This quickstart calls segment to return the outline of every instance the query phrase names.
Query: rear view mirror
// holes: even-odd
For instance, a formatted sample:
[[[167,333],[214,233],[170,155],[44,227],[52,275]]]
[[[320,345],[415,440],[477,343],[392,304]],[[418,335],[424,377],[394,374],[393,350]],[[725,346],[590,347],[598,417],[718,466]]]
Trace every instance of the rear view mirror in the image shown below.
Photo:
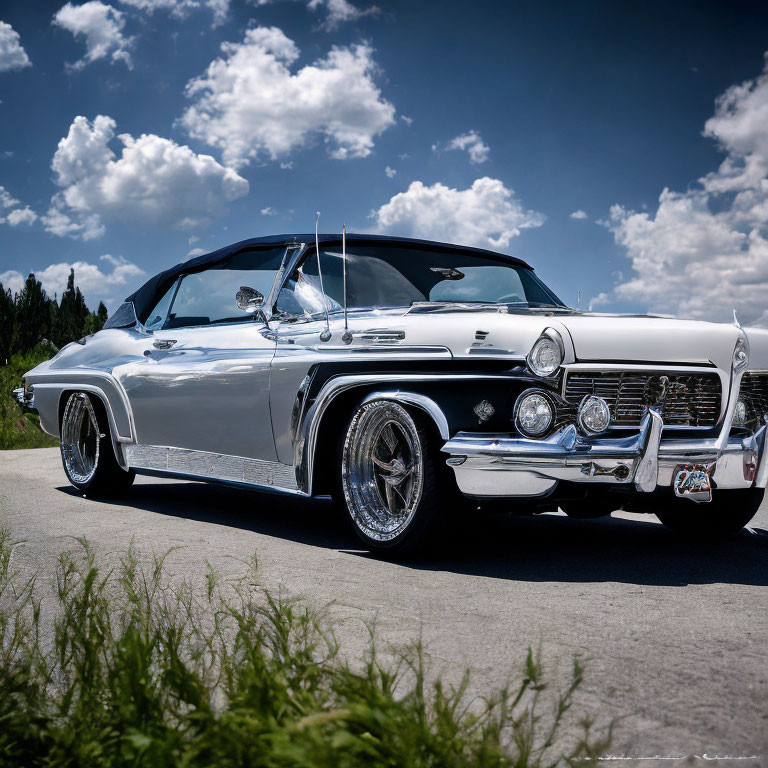
[[[253,313],[258,311],[262,308],[264,301],[264,296],[258,290],[245,286],[241,286],[239,290],[236,294],[236,306],[242,311],[249,313]]]

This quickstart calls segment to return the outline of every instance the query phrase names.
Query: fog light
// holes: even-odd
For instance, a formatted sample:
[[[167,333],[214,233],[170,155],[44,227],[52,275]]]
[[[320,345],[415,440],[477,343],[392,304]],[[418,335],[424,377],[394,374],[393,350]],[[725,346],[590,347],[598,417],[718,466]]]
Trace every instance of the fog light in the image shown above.
[[[737,402],[734,412],[732,424],[734,426],[740,427],[746,425],[748,418],[746,403],[740,399]]]
[[[523,394],[518,400],[515,409],[515,426],[522,433],[532,437],[542,436],[551,427],[553,419],[553,410],[548,398],[539,392],[534,391]]]
[[[600,433],[606,430],[610,424],[611,418],[610,410],[607,403],[603,398],[593,395],[585,396],[579,407],[577,416],[579,424],[584,431],[588,433],[595,434]]]

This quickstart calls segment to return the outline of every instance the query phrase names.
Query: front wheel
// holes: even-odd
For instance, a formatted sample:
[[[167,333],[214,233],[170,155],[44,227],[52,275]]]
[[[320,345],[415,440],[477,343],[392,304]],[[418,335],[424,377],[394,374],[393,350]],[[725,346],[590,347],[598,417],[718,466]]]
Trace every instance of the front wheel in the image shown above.
[[[437,475],[439,456],[425,418],[412,414],[398,403],[381,400],[362,405],[355,413],[349,425],[341,449],[341,488],[345,505],[354,530],[368,549],[392,553],[412,552],[421,545],[438,512],[440,495]]]
[[[116,496],[125,491],[133,482],[136,474],[124,470],[117,461],[112,444],[107,416],[102,401],[83,392],[75,392],[68,397],[63,412],[61,427],[61,453],[63,466],[69,482],[82,493],[102,497]]]
[[[685,499],[675,498],[668,501],[665,505],[653,510],[661,522],[673,532],[695,538],[713,538],[734,535],[750,522],[758,510],[763,500],[765,490],[760,488],[748,488],[750,489],[714,490],[711,502],[698,504]]]

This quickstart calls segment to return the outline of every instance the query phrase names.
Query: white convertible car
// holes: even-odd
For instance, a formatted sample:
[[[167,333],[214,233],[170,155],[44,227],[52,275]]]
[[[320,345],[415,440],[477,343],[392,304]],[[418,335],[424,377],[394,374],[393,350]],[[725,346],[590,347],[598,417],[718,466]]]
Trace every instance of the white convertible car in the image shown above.
[[[720,535],[741,530],[759,508],[768,479],[765,439],[768,408],[768,331],[659,317],[590,314],[566,307],[525,263],[506,255],[447,244],[380,236],[297,234],[247,240],[175,266],[151,279],[118,308],[103,331],[66,346],[51,360],[28,372],[17,396],[23,407],[38,410],[44,431],[60,438],[64,469],[73,486],[91,495],[124,494],[136,473],[220,482],[305,496],[331,495],[344,505],[359,536],[370,549],[404,551],[416,547],[450,513],[472,514],[485,500],[505,498],[510,511],[540,512],[560,508],[573,517],[601,516],[621,508],[653,512],[670,528]]]

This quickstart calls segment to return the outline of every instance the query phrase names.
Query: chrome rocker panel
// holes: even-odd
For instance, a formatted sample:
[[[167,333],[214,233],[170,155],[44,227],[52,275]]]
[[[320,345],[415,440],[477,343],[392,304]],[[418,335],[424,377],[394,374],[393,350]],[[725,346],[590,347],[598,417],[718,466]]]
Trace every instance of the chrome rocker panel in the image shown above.
[[[474,497],[529,497],[544,496],[552,492],[560,481],[630,485],[640,492],[653,492],[658,486],[667,487],[672,485],[675,467],[687,463],[715,465],[712,477],[716,488],[733,489],[754,487],[765,488],[768,483],[768,460],[766,456],[766,424],[746,438],[692,440],[662,439],[663,420],[656,410],[649,410],[643,420],[638,435],[624,438],[588,438],[580,436],[573,425],[569,425],[547,438],[538,440],[502,435],[459,433],[441,448],[448,455],[447,464],[452,467],[461,493]]]
[[[140,474],[149,474],[188,479],[216,482],[303,495],[297,488],[292,467],[281,463],[188,449],[140,444],[123,446],[126,460],[131,469]]]

